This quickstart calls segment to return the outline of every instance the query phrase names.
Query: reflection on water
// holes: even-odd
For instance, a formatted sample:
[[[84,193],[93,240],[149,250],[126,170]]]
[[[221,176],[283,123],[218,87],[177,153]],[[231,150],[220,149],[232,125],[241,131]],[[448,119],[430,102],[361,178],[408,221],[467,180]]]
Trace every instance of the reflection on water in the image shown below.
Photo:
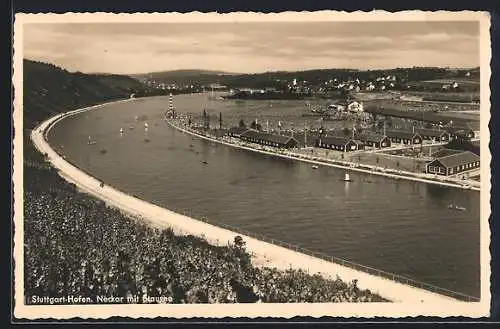
[[[353,182],[343,182],[344,170],[320,166],[316,171],[308,164],[214,144],[173,130],[162,120],[163,110],[168,104],[168,97],[158,97],[136,102],[108,106],[96,112],[90,112],[64,120],[51,131],[50,138],[54,145],[63,144],[61,151],[71,160],[107,183],[127,192],[177,211],[186,211],[195,217],[204,217],[324,253],[410,277],[436,285],[477,296],[479,291],[479,193],[358,173],[349,173]],[[242,101],[213,101],[224,117],[238,123],[240,116],[255,117],[255,111],[285,117],[305,106],[300,102],[273,102],[272,109],[265,103]],[[206,102],[204,95],[176,96],[175,104],[179,112],[192,112],[201,108]],[[149,125],[146,144],[143,123],[134,121],[134,116],[147,116]],[[97,147],[86,146],[88,134],[98,141]],[[116,131],[130,124],[138,129],[126,130],[121,138]],[[448,204],[464,205],[465,211],[448,210]],[[108,149],[107,154],[99,154],[99,149]]]

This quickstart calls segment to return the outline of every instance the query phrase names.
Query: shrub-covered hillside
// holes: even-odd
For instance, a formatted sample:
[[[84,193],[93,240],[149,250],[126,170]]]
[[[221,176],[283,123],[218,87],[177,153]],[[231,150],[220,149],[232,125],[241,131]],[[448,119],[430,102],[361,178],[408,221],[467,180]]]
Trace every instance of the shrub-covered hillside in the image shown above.
[[[53,65],[24,59],[23,75],[24,105],[24,122],[25,128],[31,128],[38,122],[58,112],[99,103],[114,99],[126,98],[145,87],[138,81],[128,76],[116,75],[91,75],[78,72],[72,73]]]

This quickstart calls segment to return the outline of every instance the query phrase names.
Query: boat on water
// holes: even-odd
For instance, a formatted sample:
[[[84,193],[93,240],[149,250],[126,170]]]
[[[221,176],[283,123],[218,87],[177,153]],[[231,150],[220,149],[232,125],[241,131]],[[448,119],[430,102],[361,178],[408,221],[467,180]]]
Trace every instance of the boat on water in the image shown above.
[[[92,139],[91,136],[88,136],[88,140],[87,144],[90,145],[95,145],[97,142]]]
[[[463,211],[467,209],[464,207],[452,204],[451,203],[448,207],[449,209],[454,210]]]
[[[349,173],[346,172],[343,179],[342,180],[342,181],[347,182],[351,182],[354,180],[350,179],[350,177]]]
[[[312,165],[312,169],[317,169],[320,167],[316,165]]]
[[[208,164],[208,162],[206,161],[202,161],[203,164]]]
[[[135,128],[132,126],[130,126],[129,129],[132,130]]]
[[[120,128],[120,134],[123,134],[124,131],[123,128]]]

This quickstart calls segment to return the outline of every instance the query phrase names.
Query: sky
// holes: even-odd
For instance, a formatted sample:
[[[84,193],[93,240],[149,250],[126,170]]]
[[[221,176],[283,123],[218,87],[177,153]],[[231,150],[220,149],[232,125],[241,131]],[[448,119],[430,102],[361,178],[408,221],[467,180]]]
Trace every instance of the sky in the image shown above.
[[[196,69],[215,70],[238,73],[252,73],[284,70],[289,71],[332,68],[373,69],[420,66],[459,67],[479,67],[479,22],[389,22],[292,22],[196,23],[30,23],[24,24],[24,58],[51,63],[69,70],[87,73],[106,73],[127,74],[144,73],[182,69]]]

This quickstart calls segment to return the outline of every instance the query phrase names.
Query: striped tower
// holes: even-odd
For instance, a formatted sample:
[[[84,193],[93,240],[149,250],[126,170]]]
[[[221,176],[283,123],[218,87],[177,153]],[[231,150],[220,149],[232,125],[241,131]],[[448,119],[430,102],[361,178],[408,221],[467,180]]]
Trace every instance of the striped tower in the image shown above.
[[[173,119],[174,118],[175,120],[175,111],[173,101],[173,96],[171,92],[169,95],[169,113],[171,113]]]

